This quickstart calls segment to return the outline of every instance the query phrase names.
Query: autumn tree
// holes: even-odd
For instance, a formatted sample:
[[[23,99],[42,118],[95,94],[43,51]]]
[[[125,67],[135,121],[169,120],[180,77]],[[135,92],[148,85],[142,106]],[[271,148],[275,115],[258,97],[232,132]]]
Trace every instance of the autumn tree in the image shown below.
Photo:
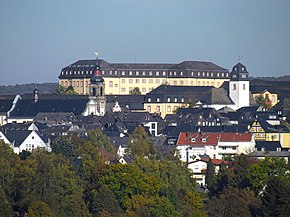
[[[153,144],[152,140],[151,140],[146,132],[143,127],[136,127],[133,134],[130,136],[129,141],[128,147],[126,151],[126,154],[131,156],[134,158],[139,157],[143,158],[141,157],[155,158],[157,153],[157,151]]]

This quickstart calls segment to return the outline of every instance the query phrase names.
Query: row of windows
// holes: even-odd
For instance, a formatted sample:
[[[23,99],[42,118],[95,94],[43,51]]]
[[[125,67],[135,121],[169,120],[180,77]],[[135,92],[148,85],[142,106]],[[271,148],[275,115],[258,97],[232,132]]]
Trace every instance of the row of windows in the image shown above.
[[[129,71],[128,74],[130,76],[165,76],[163,77],[167,76],[167,72],[165,71],[160,72],[158,71]],[[200,77],[215,77],[213,76],[220,77],[228,77],[229,75],[229,73],[219,72],[215,74],[216,73],[210,72],[197,72],[197,76]],[[61,75],[84,75],[93,74],[93,71],[91,70],[81,70],[75,71],[69,70],[71,71],[63,71],[62,70]],[[174,71],[169,71],[168,74],[170,76],[184,76],[184,73],[181,71],[178,72]],[[118,71],[114,71],[114,73],[111,69],[107,74],[106,71],[102,70],[102,75],[108,74],[109,75],[118,75]],[[121,71],[120,75],[124,76],[126,75],[126,71]],[[191,76],[195,76],[195,72],[191,72]]]
[[[232,89],[235,90],[237,89],[237,85],[235,84],[233,84]],[[243,90],[246,90],[246,84],[243,84]]]
[[[145,92],[147,92],[147,88],[141,88],[141,92],[147,93]],[[127,91],[127,89],[125,88],[121,88],[121,92],[124,93]],[[129,89],[128,90],[131,91],[135,88],[133,87],[129,87]],[[149,92],[153,90],[155,88],[148,88],[148,90]]]
[[[178,98],[177,97],[173,97],[173,102],[178,102]],[[152,101],[151,97],[148,97],[147,101],[149,102],[153,102]],[[160,102],[160,97],[156,97],[156,102]],[[171,97],[167,97],[167,102],[171,102]],[[183,96],[180,100],[180,102],[182,102],[183,104],[184,100],[184,98]]]

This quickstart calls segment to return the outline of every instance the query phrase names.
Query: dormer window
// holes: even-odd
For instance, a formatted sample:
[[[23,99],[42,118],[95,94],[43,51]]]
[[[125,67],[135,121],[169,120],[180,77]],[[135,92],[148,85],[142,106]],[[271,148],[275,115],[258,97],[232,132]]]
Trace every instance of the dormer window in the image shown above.
[[[148,102],[151,102],[151,97],[148,97]]]
[[[242,66],[242,70],[245,70],[244,66],[243,68]]]
[[[160,97],[157,97],[156,101],[159,102],[160,102]]]
[[[191,138],[191,142],[196,142],[196,138]]]
[[[207,138],[202,138],[202,142],[206,142],[207,140]]]
[[[177,97],[175,97],[174,100],[174,102],[177,102]]]
[[[168,97],[167,100],[167,102],[170,102],[170,97]]]

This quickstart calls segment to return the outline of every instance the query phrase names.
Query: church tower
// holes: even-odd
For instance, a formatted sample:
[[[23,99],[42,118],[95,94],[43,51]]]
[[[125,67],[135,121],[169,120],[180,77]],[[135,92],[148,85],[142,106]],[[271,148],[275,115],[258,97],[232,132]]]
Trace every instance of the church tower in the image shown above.
[[[238,62],[233,68],[231,72],[231,78],[229,84],[229,93],[230,97],[235,104],[237,110],[238,109],[242,107],[246,107],[249,106],[250,97],[249,88],[249,74],[246,68],[243,64],[239,63]]]
[[[90,80],[89,93],[90,97],[89,114],[101,116],[104,116],[105,112],[106,103],[105,88],[104,79],[100,76],[101,74],[101,70],[99,64],[98,66],[98,61],[97,59],[96,63],[93,76]]]

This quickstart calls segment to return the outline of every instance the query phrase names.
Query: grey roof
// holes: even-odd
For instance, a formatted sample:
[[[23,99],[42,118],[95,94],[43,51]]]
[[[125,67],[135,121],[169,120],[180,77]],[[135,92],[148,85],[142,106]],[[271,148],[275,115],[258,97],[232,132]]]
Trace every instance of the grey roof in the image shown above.
[[[51,95],[55,97],[48,96],[50,97],[48,97],[40,96],[38,101],[34,102],[35,101],[31,98],[23,98],[18,100],[15,107],[9,116],[14,117],[34,117],[40,112],[44,113],[51,112],[70,112],[74,114],[75,116],[80,115],[85,110],[87,103],[90,99],[86,96],[81,97],[77,96],[76,97],[70,96],[59,96]]]
[[[5,131],[5,135],[10,142],[15,144],[14,145],[15,147],[19,147],[23,142],[31,133],[33,131],[27,130],[10,130],[6,132]]]
[[[202,95],[199,99],[203,104],[210,105],[216,104],[223,105],[233,105],[234,103],[228,95],[227,91],[222,88],[212,88]]]
[[[281,157],[286,158],[287,156],[289,160],[290,156],[290,152],[288,151],[254,151],[256,152],[249,153],[248,156],[253,157]]]
[[[2,113],[4,113],[8,112],[11,108],[13,103],[14,98],[10,99],[12,98],[1,98],[0,96],[0,113],[4,112]]]
[[[199,72],[208,72],[212,73],[210,76],[212,78],[222,79],[221,78],[225,79],[229,78],[228,74],[228,70],[210,62],[200,61],[184,61],[180,63],[175,64],[169,63],[108,63],[107,61],[99,59],[100,60],[79,60],[72,64],[62,69],[59,78],[90,78],[93,76],[93,72],[95,65],[100,65],[102,72],[102,77],[120,77],[122,76],[141,77],[200,77]],[[216,74],[220,72],[224,73],[224,77],[221,77]],[[208,74],[203,77],[209,77]],[[137,74],[136,71],[140,71]],[[169,73],[173,71],[175,73]]]
[[[282,147],[279,141],[256,141],[256,146],[255,146],[257,151],[263,151],[263,149],[268,151],[277,151],[277,147],[278,148],[282,149]]]

